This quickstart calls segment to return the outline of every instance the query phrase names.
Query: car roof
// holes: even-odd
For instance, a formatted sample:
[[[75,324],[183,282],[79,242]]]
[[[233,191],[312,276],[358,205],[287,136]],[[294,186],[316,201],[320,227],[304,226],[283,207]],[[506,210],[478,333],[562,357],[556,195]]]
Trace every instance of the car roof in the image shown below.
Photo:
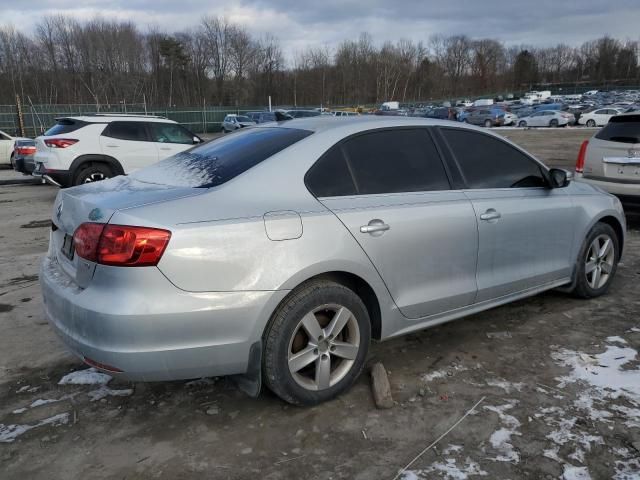
[[[139,121],[165,123],[178,123],[161,116],[144,115],[106,114],[93,114],[91,115],[65,116],[56,118],[56,120],[70,119],[71,120],[77,120],[88,123],[108,123],[116,121]]]

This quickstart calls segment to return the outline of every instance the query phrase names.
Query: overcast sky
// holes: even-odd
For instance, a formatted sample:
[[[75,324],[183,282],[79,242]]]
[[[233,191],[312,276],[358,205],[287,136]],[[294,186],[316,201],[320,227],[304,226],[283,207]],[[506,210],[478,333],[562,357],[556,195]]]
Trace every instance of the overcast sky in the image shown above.
[[[85,19],[97,16],[135,21],[141,28],[156,26],[168,31],[177,31],[195,26],[204,14],[224,15],[231,21],[246,25],[256,36],[269,33],[279,38],[288,57],[310,44],[334,46],[344,39],[355,39],[363,31],[368,31],[376,42],[406,38],[426,41],[432,33],[466,34],[472,37],[492,37],[509,44],[551,45],[560,42],[575,44],[607,34],[623,40],[640,38],[640,0],[540,0],[530,1],[506,0],[208,0],[0,0],[0,24],[10,23],[21,28],[30,26],[45,15],[62,13]]]

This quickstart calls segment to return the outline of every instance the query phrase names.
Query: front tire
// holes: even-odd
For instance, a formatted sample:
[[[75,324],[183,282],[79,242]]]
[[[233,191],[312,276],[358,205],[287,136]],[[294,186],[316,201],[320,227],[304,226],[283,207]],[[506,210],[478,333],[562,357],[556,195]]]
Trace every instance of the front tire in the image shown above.
[[[314,405],[331,399],[349,388],[363,370],[371,335],[370,321],[367,309],[358,295],[343,285],[328,280],[313,280],[295,289],[276,310],[264,334],[263,378],[268,388],[285,401],[297,405]]]
[[[591,298],[601,296],[607,292],[615,275],[620,254],[620,240],[612,227],[604,223],[597,223],[590,231],[586,237],[579,254],[575,271],[576,278],[575,285],[572,293],[581,298]]]
[[[114,176],[113,172],[109,166],[101,163],[93,163],[82,167],[78,172],[73,182],[73,186],[81,185],[87,183],[91,183],[108,179]]]
[[[488,119],[486,121],[485,119],[484,125],[487,129],[488,128],[492,127],[492,121]]]
[[[586,126],[591,127],[595,127],[596,125],[596,124],[595,120],[591,119],[590,119],[586,122]]]
[[[549,127],[552,128],[557,128],[559,124],[558,120],[556,119],[552,119],[549,124]]]
[[[520,121],[518,124],[519,127],[522,128],[526,128],[527,126],[527,125],[526,121]]]

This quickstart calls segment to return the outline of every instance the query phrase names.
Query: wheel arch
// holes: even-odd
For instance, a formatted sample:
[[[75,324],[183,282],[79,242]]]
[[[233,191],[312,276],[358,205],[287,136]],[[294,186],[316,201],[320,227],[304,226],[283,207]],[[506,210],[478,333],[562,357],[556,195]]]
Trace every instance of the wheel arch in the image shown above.
[[[316,274],[305,279],[299,282],[283,300],[279,303],[274,312],[278,310],[279,306],[288,300],[292,294],[296,291],[303,285],[311,281],[318,280],[326,280],[334,282],[344,286],[350,289],[360,297],[368,311],[371,325],[371,334],[373,339],[380,340],[382,336],[382,313],[379,299],[373,287],[361,276],[354,273],[342,270],[333,270]]]
[[[69,169],[71,173],[72,178],[76,178],[75,177],[82,167],[90,163],[102,163],[107,165],[111,168],[115,175],[122,175],[125,173],[122,165],[116,158],[102,154],[84,154],[86,155],[81,155],[74,159]]]
[[[595,223],[604,223],[610,226],[614,231],[618,239],[619,244],[618,261],[621,257],[624,247],[625,233],[622,225],[619,220],[615,217],[611,215],[607,215],[600,218]]]

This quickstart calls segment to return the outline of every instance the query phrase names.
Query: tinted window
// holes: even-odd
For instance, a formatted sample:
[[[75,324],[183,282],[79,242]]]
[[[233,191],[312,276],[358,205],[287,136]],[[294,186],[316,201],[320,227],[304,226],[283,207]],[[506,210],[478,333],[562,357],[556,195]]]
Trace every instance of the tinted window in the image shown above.
[[[307,177],[307,185],[316,196],[329,196],[350,195],[354,193],[367,194],[444,190],[450,187],[441,159],[428,133],[424,130],[408,130],[404,129],[373,132],[354,137],[335,147],[312,168]]]
[[[152,141],[156,142],[165,143],[188,144],[193,144],[194,135],[181,126],[176,124],[164,123],[150,123],[152,135]]]
[[[16,146],[24,147],[27,146],[35,146],[35,140],[17,140],[15,143]]]
[[[307,187],[317,197],[328,197],[354,195],[357,193],[340,145],[334,147],[328,152],[317,162],[313,166],[309,171],[305,179]]]
[[[275,154],[313,133],[306,130],[283,128],[256,128],[254,129],[244,129],[232,135],[222,137],[173,156],[134,173],[131,177],[145,182],[179,186],[208,188],[220,185],[251,168]]]
[[[272,112],[269,113],[261,114],[260,119],[261,122],[266,122],[275,121],[276,119],[275,114]]]
[[[101,135],[122,140],[135,141],[148,141],[145,123],[141,122],[130,122],[114,121],[109,124]]]
[[[239,122],[248,122],[252,121],[249,117],[245,116],[237,116],[236,119]]]
[[[488,135],[460,129],[441,129],[445,138],[455,156],[465,178],[468,187],[476,189],[489,188],[541,187],[546,185],[540,166],[534,161],[505,142]]]
[[[608,124],[604,127],[596,134],[596,138],[607,141],[626,143],[640,143],[640,115],[621,115],[612,117]]]
[[[44,133],[44,136],[49,136],[63,134],[72,132],[82,127],[87,124],[85,122],[69,119],[58,119],[55,125],[53,126]]]

